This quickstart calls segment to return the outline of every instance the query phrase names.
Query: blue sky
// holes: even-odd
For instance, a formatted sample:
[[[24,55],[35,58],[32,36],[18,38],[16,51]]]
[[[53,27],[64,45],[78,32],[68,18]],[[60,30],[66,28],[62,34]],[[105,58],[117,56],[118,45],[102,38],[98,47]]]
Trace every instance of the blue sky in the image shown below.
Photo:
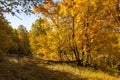
[[[5,16],[9,23],[10,22],[10,24],[13,28],[17,28],[19,25],[24,25],[27,28],[27,30],[30,30],[31,29],[31,26],[33,22],[35,22],[36,19],[37,19],[37,15],[33,14],[32,15],[25,15],[25,14],[17,14],[17,16],[19,16],[21,19],[18,18],[18,17],[15,16],[12,16],[11,14],[5,14]],[[22,19],[22,20],[21,19]]]
[[[19,25],[24,25],[27,28],[27,30],[30,30],[31,28],[32,23],[34,23],[36,19],[38,18],[38,15],[32,14],[32,15],[25,15],[24,13],[21,13],[21,14],[15,14],[20,17],[21,19],[17,18],[16,16],[12,16],[11,14],[7,14],[6,12],[5,16],[9,23],[10,22],[10,24],[13,28],[17,28]],[[53,0],[54,2],[60,1],[60,0]],[[21,19],[22,19],[22,20]]]

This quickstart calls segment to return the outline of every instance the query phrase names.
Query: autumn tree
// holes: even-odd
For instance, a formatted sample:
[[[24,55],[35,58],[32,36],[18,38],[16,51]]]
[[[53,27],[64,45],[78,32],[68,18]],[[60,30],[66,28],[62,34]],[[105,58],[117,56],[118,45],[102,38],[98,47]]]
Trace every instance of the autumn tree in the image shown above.
[[[48,55],[49,49],[48,45],[47,41],[48,43],[47,33],[51,30],[49,25],[50,25],[48,21],[44,18],[40,18],[36,20],[32,25],[32,29],[30,31],[30,44],[32,51],[33,55],[40,55],[40,57],[45,55],[48,56],[49,54]]]
[[[44,18],[36,20],[36,22],[32,25],[32,29],[30,32],[30,44],[33,52],[36,53],[41,53],[45,55],[51,54],[49,55],[52,56],[59,56],[60,61],[61,60],[75,60],[77,61],[77,65],[102,66],[102,67],[104,66],[100,65],[102,61],[106,61],[103,63],[110,68],[119,64],[120,63],[114,59],[118,60],[119,52],[119,28],[120,24],[119,15],[119,4],[120,4],[119,0],[109,1],[111,0],[105,0],[107,1],[101,0],[65,0],[55,3],[51,0],[46,0],[42,2],[40,1],[32,1],[34,2],[23,0],[25,1],[18,1],[17,3],[13,1],[17,6],[20,3],[25,5],[20,5],[24,8],[29,10],[26,6],[27,3],[29,5],[27,6],[34,5],[33,9],[34,13],[41,13],[41,14]],[[20,41],[19,45],[22,52],[21,53],[27,52],[26,50],[28,49],[26,45],[28,45],[29,41],[25,38],[26,32],[26,30],[22,27],[21,29],[21,26],[18,30],[18,34]],[[8,3],[2,3],[4,1],[0,1],[3,6],[7,4]],[[7,8],[3,8],[0,6],[2,10],[4,13],[4,9],[7,10]],[[22,33],[24,33],[24,37],[23,35]]]
[[[60,28],[62,27],[63,29],[67,27],[72,30],[71,34],[69,34],[69,36],[72,35],[69,40],[71,44],[72,45],[68,47],[70,48],[71,47],[75,57],[78,62],[78,64],[82,64],[81,63],[86,65],[91,64],[91,60],[95,57],[95,55],[99,56],[98,52],[99,48],[97,47],[102,46],[106,47],[105,48],[105,51],[101,48],[103,47],[100,48],[100,53],[106,54],[105,52],[109,50],[109,51],[113,53],[107,45],[109,44],[111,45],[115,43],[117,46],[116,31],[118,31],[119,23],[118,17],[119,11],[118,12],[119,7],[118,6],[119,2],[118,0],[112,1],[106,0],[108,1],[90,0],[69,0],[65,0],[60,2],[59,2],[54,6],[52,1],[46,1],[46,4],[43,3],[43,4],[34,8],[34,12],[42,12],[42,14],[48,18],[54,23],[57,28],[58,26],[58,31],[62,30]],[[115,35],[113,36],[116,40],[114,42],[110,37],[110,43],[104,39],[107,35],[111,35],[111,37],[112,37],[111,33]],[[100,38],[100,41],[105,41],[105,44],[100,44],[100,42],[96,41],[96,39],[99,40],[99,39],[100,36],[101,36],[102,40]],[[94,45],[96,44],[99,44],[99,46]],[[62,23],[62,25],[60,25],[58,24]],[[117,4],[117,8],[116,10],[116,6]],[[58,34],[61,35],[61,33]],[[111,49],[116,49],[114,48],[113,48]],[[63,20],[63,24],[62,22]],[[100,35],[99,37],[99,33]],[[65,44],[64,46],[66,46]],[[116,51],[115,53],[117,53]],[[55,16],[52,16],[53,15]],[[56,30],[57,32],[57,29]]]
[[[24,26],[22,25],[18,26],[18,27],[17,31],[19,40],[18,44],[19,48],[18,46],[19,55],[29,55],[30,53],[30,49],[29,40],[29,36],[28,32]]]
[[[6,28],[8,28],[8,23],[5,19],[4,17],[0,16],[0,25],[1,23],[0,30],[1,33],[0,38],[0,55],[3,55],[4,55],[8,47],[8,45],[6,45],[8,40],[7,39],[8,33],[7,35]],[[3,56],[0,56],[1,57]]]
[[[0,16],[0,24],[2,25],[0,26],[0,32],[2,33],[0,34],[0,51],[1,52],[0,55],[5,55],[12,52],[11,51],[9,51],[13,49],[13,47],[17,49],[18,46],[17,46],[17,43],[14,42],[14,40],[13,40],[13,34],[12,33],[13,33],[13,28],[9,24],[7,21],[3,16]],[[12,48],[12,49],[11,49]]]

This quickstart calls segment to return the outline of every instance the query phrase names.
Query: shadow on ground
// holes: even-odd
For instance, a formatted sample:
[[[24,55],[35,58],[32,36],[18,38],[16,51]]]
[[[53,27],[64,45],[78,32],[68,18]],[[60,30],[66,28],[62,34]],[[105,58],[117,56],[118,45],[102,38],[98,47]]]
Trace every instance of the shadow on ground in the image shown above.
[[[88,71],[88,74],[86,71],[88,70],[80,68],[80,69],[79,68],[76,72],[76,67],[75,69],[73,68],[74,73],[78,73],[79,75],[79,76],[75,74],[72,74],[72,70],[71,67],[69,72],[68,69],[69,71],[69,67],[66,67],[63,65],[62,68],[65,67],[65,69],[66,70],[59,70],[60,66],[57,66],[57,69],[53,69],[55,66],[53,64],[43,63],[45,64],[41,63],[40,62],[40,66],[37,62],[36,64],[37,61],[32,60],[34,61],[27,59],[28,60],[21,59],[24,60],[19,62],[19,63],[15,60],[17,59],[13,60],[15,59],[11,60],[7,61],[9,60],[7,60],[3,62],[0,62],[0,80],[119,80],[116,78],[114,79],[114,77],[106,78],[105,77],[103,73],[101,73],[97,72],[99,73],[92,71]],[[103,74],[102,77],[98,77],[100,76],[102,75],[100,74]],[[50,66],[50,68],[46,67],[49,66]],[[98,76],[93,76],[93,75],[97,75]],[[110,75],[104,74],[108,76]],[[52,64],[53,68],[51,66]],[[77,71],[80,70],[80,71],[81,72]]]
[[[0,63],[0,80],[87,80],[87,77],[86,79],[84,78],[79,78],[73,74],[65,72],[63,72],[52,70],[49,69],[44,67],[45,66],[38,66],[34,64],[30,63],[22,64],[20,64],[8,62],[6,63]]]

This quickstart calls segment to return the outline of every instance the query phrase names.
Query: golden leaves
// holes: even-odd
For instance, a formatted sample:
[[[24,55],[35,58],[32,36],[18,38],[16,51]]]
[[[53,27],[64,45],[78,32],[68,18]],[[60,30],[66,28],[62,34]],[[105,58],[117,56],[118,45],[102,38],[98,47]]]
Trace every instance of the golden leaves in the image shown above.
[[[54,6],[52,5],[54,5],[52,0],[46,0],[42,5],[36,6],[33,7],[33,12],[36,13],[40,13],[38,12],[43,11],[44,12],[45,11],[49,11],[47,10],[52,9],[50,8]]]
[[[41,8],[40,6],[34,6],[33,11],[35,13],[40,12]]]

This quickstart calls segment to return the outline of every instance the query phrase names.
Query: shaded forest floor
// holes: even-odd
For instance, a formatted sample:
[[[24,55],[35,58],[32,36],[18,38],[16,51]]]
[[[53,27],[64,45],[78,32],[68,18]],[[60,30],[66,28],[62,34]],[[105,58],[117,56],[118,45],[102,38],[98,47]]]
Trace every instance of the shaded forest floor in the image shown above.
[[[18,63],[15,59],[11,60],[11,59],[8,61],[0,62],[0,80],[120,80],[120,76],[113,76],[107,73],[103,72],[99,70],[94,70],[90,68],[86,68],[82,67],[73,66],[66,64],[52,64],[40,63],[40,61],[35,62],[37,61],[35,60],[23,59]]]

